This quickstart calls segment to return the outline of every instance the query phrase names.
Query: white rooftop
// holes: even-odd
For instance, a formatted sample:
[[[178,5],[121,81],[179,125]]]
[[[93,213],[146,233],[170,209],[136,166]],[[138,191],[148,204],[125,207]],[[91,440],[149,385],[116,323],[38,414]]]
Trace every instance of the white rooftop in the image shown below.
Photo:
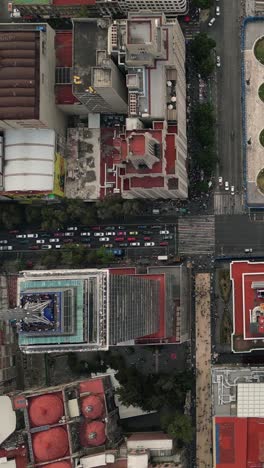
[[[55,131],[47,129],[11,129],[5,131],[5,155],[4,178],[4,190],[7,192],[52,191],[54,183],[54,166],[55,144]]]
[[[1,414],[0,421],[0,445],[15,431],[16,425],[16,416],[15,412],[12,407],[12,403],[10,398],[7,396],[0,396],[0,416]],[[2,468],[3,465],[1,463],[1,468]]]
[[[237,417],[264,417],[264,383],[238,383],[237,388]]]

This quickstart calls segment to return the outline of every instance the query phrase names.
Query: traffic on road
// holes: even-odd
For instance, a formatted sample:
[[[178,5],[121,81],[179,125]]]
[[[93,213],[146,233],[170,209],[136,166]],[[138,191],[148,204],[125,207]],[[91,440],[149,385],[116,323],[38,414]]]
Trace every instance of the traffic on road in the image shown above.
[[[143,248],[157,249],[165,253],[176,253],[176,224],[147,224],[145,225],[113,225],[81,227],[75,226],[71,226],[52,232],[43,231],[33,232],[21,232],[18,230],[12,230],[5,234],[1,234],[0,239],[0,251],[11,251],[40,250],[60,249],[70,244],[75,244],[82,245],[90,249],[97,249],[101,247],[108,249],[112,249],[114,253],[119,252],[119,256],[128,249]]]

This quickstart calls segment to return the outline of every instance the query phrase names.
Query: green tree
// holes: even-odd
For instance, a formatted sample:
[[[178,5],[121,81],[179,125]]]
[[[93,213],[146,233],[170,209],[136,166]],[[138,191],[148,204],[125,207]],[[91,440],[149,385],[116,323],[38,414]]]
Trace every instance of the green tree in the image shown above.
[[[213,107],[210,103],[204,103],[196,106],[194,110],[193,117],[194,129],[195,135],[198,141],[202,147],[213,146],[215,139],[215,131],[214,127],[215,123],[215,118],[214,114]]]
[[[9,204],[2,204],[1,211],[1,223],[5,229],[11,229],[15,227],[19,227],[22,223],[23,219],[23,208],[21,205],[15,204],[11,204],[7,203]]]
[[[205,59],[209,57],[212,50],[213,49],[215,48],[216,44],[215,40],[211,38],[205,33],[198,33],[194,38],[191,43],[191,54],[192,54],[196,64],[197,63],[198,63]]]
[[[48,251],[44,253],[45,252],[42,253],[41,260],[41,264],[44,266],[49,269],[51,268],[55,268],[60,266],[61,258],[61,253],[57,250],[53,250],[52,252]]]
[[[67,215],[65,210],[64,209],[63,205],[56,205],[56,207],[54,206],[47,206],[42,208],[41,211],[41,219],[42,217],[41,228],[44,230],[51,230],[49,231],[56,230],[62,228],[65,224],[67,219]]]
[[[205,80],[211,75],[215,68],[215,59],[212,54],[199,63],[199,71],[201,75],[201,77]]]
[[[25,214],[26,222],[31,225],[40,225],[41,223],[41,208],[38,206],[26,205],[25,208]]]
[[[170,436],[175,439],[178,446],[181,447],[191,442],[193,437],[194,431],[193,429],[191,417],[188,415],[183,414],[179,412],[177,412],[171,415],[167,415],[161,419],[161,426],[164,431]]]
[[[94,224],[96,221],[96,210],[94,204],[89,203],[85,203],[85,202],[79,199],[70,199],[65,203],[65,207],[67,218],[67,223],[76,223],[84,225]]]
[[[216,47],[216,42],[212,38],[208,37],[206,33],[200,33],[194,37],[191,43],[191,53],[198,72],[200,73],[203,79],[207,79],[209,75],[213,72],[215,65],[215,61],[212,55],[212,50]]]
[[[78,267],[85,266],[86,262],[87,254],[87,249],[84,245],[74,244],[72,243],[65,246],[61,252],[61,263],[71,267]]]
[[[212,0],[193,0],[192,4],[194,4],[192,5],[198,8],[205,9],[206,9],[210,8],[212,5]]]
[[[114,261],[115,258],[113,254],[110,250],[103,247],[100,247],[96,252],[97,257],[98,259],[98,263],[102,264],[103,265],[107,265]]]
[[[123,202],[122,198],[120,196],[112,195],[114,196],[109,196],[104,198],[104,199],[97,202],[96,205],[98,218],[102,220],[120,217],[121,216],[123,212],[122,208]]]

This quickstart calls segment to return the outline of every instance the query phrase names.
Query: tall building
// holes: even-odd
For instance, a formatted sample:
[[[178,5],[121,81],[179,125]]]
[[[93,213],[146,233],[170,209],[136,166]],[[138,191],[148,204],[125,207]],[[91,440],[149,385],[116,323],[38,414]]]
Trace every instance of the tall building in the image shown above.
[[[1,62],[0,81],[0,129],[20,128],[42,128],[53,129],[62,135],[65,131],[66,121],[64,114],[57,108],[55,100],[55,75],[56,59],[54,46],[55,32],[48,24],[5,23],[0,25],[0,58]]]
[[[84,14],[85,12],[89,13],[89,16],[103,16],[118,17],[127,15],[130,12],[137,12],[141,10],[146,9],[156,12],[164,12],[167,16],[174,17],[178,15],[182,15],[186,13],[188,9],[188,0],[32,0],[14,0],[13,5],[20,10],[22,16],[32,15],[33,17],[37,15],[43,18],[56,17],[69,17],[71,18],[78,17],[80,13]]]
[[[26,353],[108,350],[110,346],[120,345],[182,343],[189,339],[189,302],[188,295],[189,287],[188,272],[185,266],[181,266],[169,271],[164,270],[151,271],[146,274],[137,274],[135,268],[114,268],[110,269],[30,271],[21,272],[18,279],[18,289],[17,308],[9,311],[17,327],[19,348]]]
[[[127,113],[127,92],[124,75],[119,69],[112,59],[108,52],[108,32],[110,23],[108,19],[73,19],[73,93],[76,97],[86,108],[88,112],[121,113]]]
[[[50,352],[107,350],[111,345],[133,343],[136,338],[155,333],[159,330],[159,317],[161,297],[159,275],[155,276],[123,274],[115,274],[109,270],[100,270],[70,270],[34,271],[22,272],[18,281],[18,305],[24,312],[24,318],[17,322],[19,337],[19,345],[22,351],[27,353]]]

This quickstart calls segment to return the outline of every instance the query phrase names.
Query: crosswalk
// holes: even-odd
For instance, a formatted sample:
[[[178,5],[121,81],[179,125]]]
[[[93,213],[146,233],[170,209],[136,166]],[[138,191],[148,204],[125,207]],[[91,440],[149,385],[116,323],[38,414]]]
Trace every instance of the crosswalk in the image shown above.
[[[214,212],[216,215],[229,214],[240,214],[244,213],[244,205],[243,194],[238,194],[232,195],[229,193],[219,192],[215,192],[214,197]]]
[[[209,254],[214,252],[215,246],[215,218],[212,214],[207,216],[192,216],[179,218],[178,225],[178,247],[180,255],[205,254]]]

